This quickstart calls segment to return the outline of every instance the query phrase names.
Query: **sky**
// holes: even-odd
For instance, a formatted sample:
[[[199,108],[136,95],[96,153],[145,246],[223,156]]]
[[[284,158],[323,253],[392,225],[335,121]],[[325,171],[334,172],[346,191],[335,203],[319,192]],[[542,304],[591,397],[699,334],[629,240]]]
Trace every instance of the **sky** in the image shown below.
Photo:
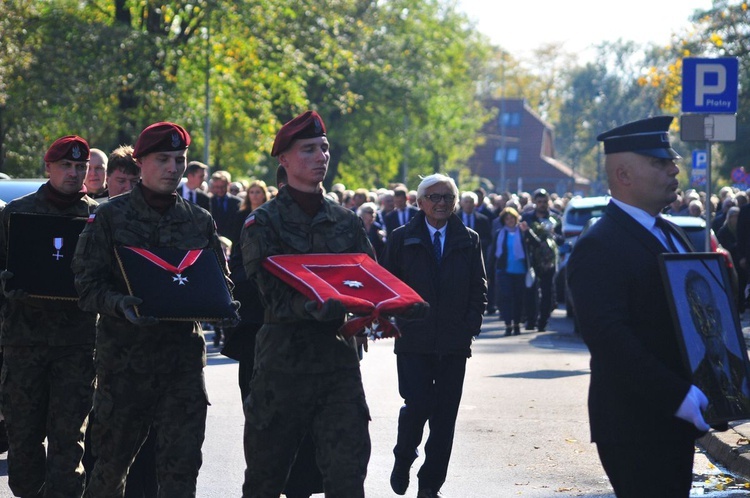
[[[689,18],[696,9],[707,9],[711,7],[712,0],[630,0],[626,1],[586,0],[459,0],[459,7],[476,25],[479,31],[489,36],[493,43],[508,51],[515,58],[529,57],[533,49],[547,43],[563,44],[565,51],[580,54],[583,59],[593,52],[592,47],[603,41],[615,41],[619,39],[641,43],[652,42],[667,46],[672,34],[690,26]]]

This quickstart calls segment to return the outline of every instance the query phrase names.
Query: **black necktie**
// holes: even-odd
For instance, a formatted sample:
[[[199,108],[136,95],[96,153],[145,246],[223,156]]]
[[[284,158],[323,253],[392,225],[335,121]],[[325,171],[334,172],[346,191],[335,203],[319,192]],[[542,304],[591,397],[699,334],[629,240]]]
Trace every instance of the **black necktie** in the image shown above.
[[[441,235],[440,231],[436,231],[434,235],[433,242],[433,250],[437,260],[438,264],[440,264],[442,256]]]
[[[658,216],[656,218],[656,226],[661,230],[665,237],[670,250],[675,253],[680,253],[673,239],[672,233],[672,229],[669,222]]]
[[[193,203],[197,202],[196,201],[196,196],[195,191],[190,191],[190,201]]]

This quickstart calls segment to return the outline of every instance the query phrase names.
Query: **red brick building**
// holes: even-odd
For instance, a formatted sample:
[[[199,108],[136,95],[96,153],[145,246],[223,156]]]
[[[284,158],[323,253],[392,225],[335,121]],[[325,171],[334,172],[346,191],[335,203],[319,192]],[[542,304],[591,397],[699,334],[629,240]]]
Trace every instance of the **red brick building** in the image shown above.
[[[494,191],[531,192],[540,187],[559,194],[570,192],[586,195],[590,187],[590,180],[578,174],[569,166],[555,159],[552,127],[531,110],[523,99],[503,99],[488,102],[488,106],[496,111],[495,116],[481,130],[486,142],[476,148],[473,156],[469,159],[468,166],[473,173],[490,181],[495,186]]]

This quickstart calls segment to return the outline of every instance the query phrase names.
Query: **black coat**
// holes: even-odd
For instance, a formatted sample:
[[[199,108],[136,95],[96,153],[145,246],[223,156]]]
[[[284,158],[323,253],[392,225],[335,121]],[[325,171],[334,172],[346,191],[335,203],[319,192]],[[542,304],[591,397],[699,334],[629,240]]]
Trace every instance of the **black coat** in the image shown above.
[[[385,228],[388,235],[390,235],[394,230],[400,226],[399,221],[399,214],[398,209],[394,209],[389,213],[385,216]],[[412,206],[408,206],[405,208],[407,219],[407,224],[420,210]]]
[[[610,202],[603,216],[576,244],[567,265],[568,282],[582,336],[591,354],[591,378],[589,392],[589,415],[593,442],[610,443],[637,443],[641,441],[682,441],[701,435],[692,425],[674,416],[691,385],[688,369],[682,363],[677,331],[671,315],[667,294],[659,269],[658,255],[666,250],[655,236],[616,205]],[[675,226],[684,247],[692,247],[686,236]]]
[[[206,210],[210,210],[210,199],[209,195],[200,189],[196,189],[195,192],[196,196],[195,203]],[[178,194],[184,198],[185,198],[185,193],[188,187],[184,184],[178,188]]]
[[[482,318],[487,302],[487,284],[481,247],[477,233],[467,228],[455,214],[449,217],[443,251],[442,262],[439,267],[434,254],[423,211],[419,211],[409,223],[397,229],[388,237],[383,266],[417,292],[430,306],[428,314],[424,320],[410,320],[398,319],[398,325],[402,336],[395,341],[395,353],[407,352],[463,355],[470,358],[472,338],[480,333]]]
[[[234,243],[240,241],[232,239],[233,235],[232,224],[236,212],[240,210],[242,201],[239,197],[229,194],[223,197],[211,196],[210,201],[210,212],[216,223],[217,230],[219,234],[228,238]]]

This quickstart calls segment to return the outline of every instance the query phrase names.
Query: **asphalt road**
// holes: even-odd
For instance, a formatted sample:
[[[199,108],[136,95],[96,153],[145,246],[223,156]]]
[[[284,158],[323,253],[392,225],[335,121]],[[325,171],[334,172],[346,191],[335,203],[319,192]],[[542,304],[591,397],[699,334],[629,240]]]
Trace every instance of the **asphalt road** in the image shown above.
[[[610,498],[614,496],[598,460],[595,448],[590,442],[586,411],[586,396],[589,379],[588,351],[572,331],[572,322],[564,317],[564,310],[556,310],[547,332],[527,332],[515,337],[504,338],[497,315],[486,318],[482,333],[473,345],[474,356],[468,362],[464,393],[459,413],[452,458],[446,482],[441,491],[444,496],[458,498],[515,497],[545,498],[575,496]],[[240,497],[244,468],[242,442],[243,418],[237,381],[237,363],[220,355],[210,344],[206,378],[210,401],[203,464],[199,478],[197,495],[201,498]],[[391,498],[395,496],[388,483],[392,462],[392,448],[395,443],[398,411],[400,407],[392,340],[373,342],[362,363],[363,378],[372,418],[370,428],[372,451],[366,483],[366,495],[370,498]],[[0,456],[0,498],[11,496],[7,486],[7,454]],[[700,452],[696,461],[696,473],[703,475],[716,470]],[[416,496],[416,473],[422,461],[420,457],[412,469],[412,485],[406,496]]]

